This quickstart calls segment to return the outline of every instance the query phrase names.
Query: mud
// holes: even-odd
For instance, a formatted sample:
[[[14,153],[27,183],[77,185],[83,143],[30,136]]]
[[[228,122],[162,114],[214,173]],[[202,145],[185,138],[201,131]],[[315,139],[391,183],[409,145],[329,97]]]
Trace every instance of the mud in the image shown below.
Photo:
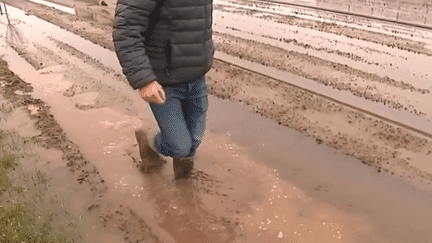
[[[219,119],[210,123],[206,140],[197,159],[197,168],[189,185],[176,184],[172,179],[172,168],[169,162],[160,174],[144,178],[137,168],[141,164],[132,131],[136,127],[153,124],[143,103],[133,96],[125,80],[116,69],[73,45],[53,35],[39,43],[35,41],[31,48],[13,48],[39,72],[31,71],[27,78],[35,78],[33,96],[19,101],[25,105],[36,122],[46,139],[45,145],[61,150],[64,162],[80,182],[89,184],[96,200],[88,206],[89,211],[100,214],[109,232],[119,230],[127,242],[192,242],[184,235],[193,235],[197,242],[273,242],[277,240],[311,242],[317,241],[368,242],[407,242],[411,237],[408,232],[417,232],[415,242],[428,242],[427,213],[415,224],[389,225],[371,216],[379,210],[379,206],[372,206],[367,210],[351,202],[342,205],[329,199],[345,193],[329,182],[322,181],[315,183],[294,160],[287,164],[288,155],[279,150],[264,156],[265,152],[273,151],[264,145],[247,143],[254,140],[224,132],[231,130],[230,123],[218,128]],[[363,179],[371,182],[369,191],[378,190],[379,178],[389,182],[398,179],[398,188],[410,185],[403,195],[416,195],[421,209],[426,210],[432,170],[427,162],[432,152],[432,143],[428,139],[295,88],[215,60],[208,78],[210,92],[216,96],[242,102],[252,107],[255,112],[300,132],[292,137],[307,135],[311,137],[306,144],[316,143],[326,145],[359,159],[351,162],[361,167],[350,171],[366,170],[360,162],[369,165],[374,179]],[[315,81],[351,91],[395,108],[406,108],[418,115],[430,115],[429,110],[419,109],[416,102],[410,102],[411,97],[418,96],[421,103],[429,92],[428,85],[383,77],[374,72],[366,72],[357,66],[342,64],[337,61],[269,45],[267,41],[250,40],[225,32],[215,32],[215,40],[219,50],[304,76],[313,75]],[[15,0],[12,4],[104,47],[112,50],[110,27],[85,16],[71,16],[46,7]],[[290,25],[332,33],[335,27],[339,34],[347,36],[360,33],[356,38],[380,44],[391,38],[403,49],[416,50],[420,55],[429,56],[426,44],[392,35],[356,29],[348,33],[349,27],[291,17]],[[337,52],[296,42],[292,38],[278,41],[364,63],[361,53]],[[394,213],[410,224],[412,219],[400,212],[404,209],[391,207],[385,218]],[[386,89],[405,94],[408,89],[414,94],[404,98],[395,98],[385,93]],[[287,65],[283,58],[285,54],[293,57]],[[390,195],[400,192],[379,188]],[[267,148],[253,153],[254,146]],[[344,78],[351,78],[353,85],[345,83]],[[414,190],[411,186],[421,188],[424,194]],[[19,87],[28,87],[30,92],[31,86],[20,83]],[[369,83],[377,86],[372,89],[367,88]],[[242,16],[246,12],[240,9],[237,13]],[[394,228],[398,229],[399,234],[392,234]],[[279,173],[272,169],[280,165]],[[412,215],[422,215],[414,209]],[[328,162],[329,166],[342,167]],[[114,8],[109,5],[108,13]]]
[[[420,55],[412,55],[407,52],[401,52],[363,41],[353,40],[342,35],[322,31],[306,29],[279,23],[272,17],[277,14],[266,13],[267,19],[258,22],[256,27],[252,29],[247,23],[256,20],[256,16],[260,16],[263,12],[255,11],[251,16],[245,13],[234,13],[222,9],[220,13],[215,16],[215,29],[221,37],[216,36],[216,40],[221,51],[228,54],[241,57],[266,66],[270,66],[290,72],[342,90],[348,90],[354,95],[387,105],[397,109],[404,109],[420,115],[427,115],[429,109],[421,105],[428,96],[422,95],[429,92],[430,83],[426,69],[420,64],[427,58]],[[236,31],[230,28],[236,19]],[[400,64],[410,59],[412,64]],[[392,64],[385,56],[392,57]],[[408,89],[414,92],[403,92]],[[388,91],[385,95],[381,90]],[[415,95],[417,91],[421,95]]]
[[[80,211],[89,226],[96,220],[89,216],[93,211],[97,210],[98,214],[96,221],[100,218],[106,221],[110,218],[109,223],[104,224],[104,230],[109,230],[109,234],[100,234],[83,231],[81,237],[84,238],[84,242],[94,242],[95,239],[105,239],[105,242],[117,242],[116,239],[121,240],[113,233],[117,230],[124,231],[124,239],[128,242],[159,242],[147,226],[142,219],[133,214],[130,209],[121,205],[117,205],[118,209],[114,211],[111,205],[101,204],[103,194],[107,191],[107,187],[98,170],[89,161],[85,159],[78,146],[68,139],[65,133],[51,113],[50,106],[43,101],[39,99],[32,98],[30,94],[33,90],[32,86],[25,82],[14,73],[9,70],[6,62],[1,60],[0,64],[1,82],[3,87],[8,92],[12,92],[16,94],[16,103],[19,109],[24,110],[33,121],[32,127],[41,132],[37,134],[41,142],[35,153],[39,152],[50,164],[50,156],[56,153],[53,151],[59,151],[59,156],[63,163],[73,174],[76,181],[80,184],[85,184],[84,188],[80,188],[79,191],[84,191],[88,190],[86,197],[92,198],[83,204],[82,199],[77,193],[75,199],[70,202],[69,207],[74,211]],[[64,185],[65,176],[62,181],[58,185]],[[82,211],[82,207],[87,208],[88,212]],[[56,188],[57,193],[63,191],[60,189]],[[18,131],[23,132],[22,126]],[[42,164],[41,168],[47,164]]]
[[[414,106],[406,106],[392,98],[391,94],[384,96],[380,93],[374,91],[378,89],[373,82],[365,87],[363,86],[354,85],[350,82],[340,81],[343,80],[351,80],[356,76],[356,82],[365,83],[371,80],[376,83],[383,84],[388,89],[393,87],[403,90],[408,90],[419,95],[431,93],[428,89],[417,88],[401,81],[396,81],[387,77],[383,78],[375,74],[366,73],[347,66],[335,63],[321,59],[313,58],[308,55],[304,55],[255,42],[253,43],[247,40],[238,38],[233,38],[224,34],[215,33],[215,39],[221,40],[222,44],[217,45],[217,49],[230,55],[237,56],[243,59],[262,64],[262,65],[276,68],[280,70],[287,71],[337,89],[350,91],[353,95],[386,105],[395,109],[401,109],[417,115],[424,115],[425,113],[416,110]],[[334,70],[322,73],[330,68]],[[322,70],[317,72],[317,65]]]
[[[42,147],[49,149],[50,148],[56,149],[63,152],[62,158],[72,172],[77,171],[76,175],[78,176],[77,180],[81,183],[85,181],[93,186],[91,190],[104,190],[104,186],[98,186],[104,181],[96,174],[99,174],[94,166],[84,159],[77,146],[66,137],[66,135],[56,121],[50,111],[50,107],[41,100],[33,98],[29,95],[17,95],[17,101],[16,101],[20,108],[27,110],[31,118],[35,119],[35,125],[37,129],[41,131],[41,137],[43,140]],[[7,68],[7,63],[2,60],[1,63],[2,83],[4,83],[7,90],[15,93],[19,91],[27,93],[32,92],[32,86],[22,80]],[[32,113],[31,109],[37,111]],[[88,176],[93,173],[93,176]]]
[[[413,52],[420,52],[428,55],[432,55],[432,51],[428,48],[426,43],[413,40],[410,38],[405,38],[405,36],[414,37],[418,37],[420,33],[417,33],[410,28],[403,27],[395,28],[395,26],[389,26],[389,33],[377,33],[376,30],[381,28],[386,29],[386,22],[381,24],[364,18],[359,18],[333,13],[311,11],[290,7],[286,7],[282,5],[254,2],[253,5],[248,1],[219,1],[215,8],[215,10],[242,13],[249,15],[256,15],[255,18],[266,19],[272,19],[276,22],[311,29],[317,29],[323,32],[332,33],[354,39],[363,40],[384,45],[402,50],[407,50]],[[242,7],[240,8],[233,8],[232,5]],[[263,12],[254,10],[253,8],[262,10]],[[307,21],[318,19],[320,21]],[[338,21],[344,23],[339,25]],[[278,13],[273,16],[272,13]]]

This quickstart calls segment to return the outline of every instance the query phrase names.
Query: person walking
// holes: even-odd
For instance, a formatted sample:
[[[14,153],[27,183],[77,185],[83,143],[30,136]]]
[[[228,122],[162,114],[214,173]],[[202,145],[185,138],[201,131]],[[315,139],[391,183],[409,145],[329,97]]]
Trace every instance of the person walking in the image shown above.
[[[208,96],[205,75],[211,68],[215,49],[212,40],[212,15],[213,9],[212,0],[117,0],[113,30],[113,40],[116,53],[124,73],[133,89],[138,90],[141,98],[148,102],[159,127],[159,132],[139,129],[135,132],[143,161],[143,169],[147,174],[153,167],[157,167],[161,155],[172,157],[173,161],[174,175],[176,179],[189,178],[194,165],[194,159],[197,149],[203,140],[208,104]]]

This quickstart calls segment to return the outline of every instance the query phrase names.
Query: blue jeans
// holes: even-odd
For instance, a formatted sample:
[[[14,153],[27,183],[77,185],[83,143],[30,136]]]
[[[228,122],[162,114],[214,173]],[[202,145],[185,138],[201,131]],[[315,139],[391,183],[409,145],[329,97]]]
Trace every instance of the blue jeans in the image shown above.
[[[159,153],[165,156],[169,156],[175,158],[182,158],[194,156],[198,147],[201,143],[203,138],[205,128],[206,116],[208,108],[208,97],[205,76],[199,78],[188,83],[170,86],[164,86],[166,101],[163,105],[150,104],[150,107],[157,121],[160,131],[155,137],[155,146]]]

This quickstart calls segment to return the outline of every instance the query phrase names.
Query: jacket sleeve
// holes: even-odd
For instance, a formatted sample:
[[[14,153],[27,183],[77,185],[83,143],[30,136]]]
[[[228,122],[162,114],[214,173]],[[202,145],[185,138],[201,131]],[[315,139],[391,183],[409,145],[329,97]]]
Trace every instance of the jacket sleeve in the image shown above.
[[[118,0],[115,12],[115,17],[113,27],[113,39],[115,51],[121,65],[124,73],[133,89],[137,89],[148,83],[149,81],[157,79],[154,73],[145,49],[144,42],[145,38],[143,36],[148,27],[149,20],[149,16],[155,8],[157,0]]]

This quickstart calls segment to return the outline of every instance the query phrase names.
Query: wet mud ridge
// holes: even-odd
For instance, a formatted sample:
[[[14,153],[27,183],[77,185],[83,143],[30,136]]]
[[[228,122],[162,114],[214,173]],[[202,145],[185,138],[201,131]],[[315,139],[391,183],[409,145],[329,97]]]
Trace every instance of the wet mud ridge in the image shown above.
[[[173,181],[171,162],[158,174],[145,176],[139,171],[140,161],[132,129],[154,124],[147,107],[129,87],[112,52],[111,26],[114,3],[107,1],[108,6],[89,6],[88,10],[106,16],[97,18],[84,14],[70,15],[45,6],[24,1],[4,1],[23,10],[14,16],[17,25],[26,38],[26,43],[5,43],[15,54],[8,53],[7,58],[14,66],[10,69],[23,71],[19,75],[25,80],[33,80],[27,84],[6,69],[6,63],[2,62],[3,83],[13,92],[22,91],[17,97],[21,108],[26,109],[43,135],[45,147],[63,151],[62,159],[80,183],[89,184],[95,200],[86,207],[89,213],[97,213],[108,231],[119,231],[126,242],[191,242],[190,236],[197,242],[287,242],[300,240],[304,242],[340,240],[344,242],[393,242],[406,240],[408,230],[418,232],[418,242],[429,237],[426,226],[420,226],[420,221],[410,228],[401,225],[397,236],[386,229],[392,228],[379,220],[380,215],[372,216],[376,209],[371,202],[351,202],[343,183],[326,180],[323,175],[307,167],[313,165],[302,163],[294,148],[287,154],[286,148],[275,151],[265,143],[243,138],[243,145],[234,144],[233,123],[224,122],[227,107],[235,107],[234,103],[224,104],[217,100],[211,101],[226,110],[210,116],[209,131],[197,158],[197,166],[188,185]],[[241,1],[215,1],[214,30],[215,47],[220,52],[305,78],[392,109],[405,111],[413,116],[431,119],[432,115],[428,101],[431,88],[430,71],[419,65],[431,61],[431,33],[343,17],[333,18],[324,14],[286,10],[279,6]],[[216,59],[207,77],[210,94],[245,105],[255,112],[283,126],[295,130],[313,140],[314,146],[321,144],[356,158],[352,163],[368,165],[380,174],[364,176],[397,181],[424,191],[424,199],[431,189],[432,167],[429,162],[432,155],[432,140],[316,95]],[[36,26],[18,19],[32,18],[32,14],[61,28],[56,28],[40,21]],[[312,146],[307,140],[295,139],[298,135],[290,134],[280,140],[280,144],[289,144],[291,140]],[[315,160],[317,168],[328,161],[322,157]],[[372,186],[370,194],[358,190],[370,197],[379,184]],[[329,161],[342,167],[337,160],[329,155]],[[356,167],[363,176],[364,167]],[[363,196],[349,195],[361,201]],[[241,107],[232,116],[247,108]],[[272,171],[278,166],[280,172]]]

